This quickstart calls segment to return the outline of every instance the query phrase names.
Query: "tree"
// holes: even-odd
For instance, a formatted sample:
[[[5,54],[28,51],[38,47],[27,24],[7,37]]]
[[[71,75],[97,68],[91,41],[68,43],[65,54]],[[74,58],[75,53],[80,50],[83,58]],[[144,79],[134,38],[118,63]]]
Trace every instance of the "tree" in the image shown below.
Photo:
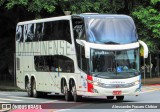
[[[88,12],[106,13],[122,13],[129,14],[131,9],[133,8],[135,1],[136,0],[0,0],[0,6],[3,4],[5,4],[5,7],[10,10],[17,6],[22,7],[23,7],[29,12],[33,12],[37,15],[40,15],[40,12],[44,10],[48,12],[48,13],[52,13],[57,9],[55,8],[60,8],[61,11],[68,10],[72,11],[72,13],[76,13],[76,14]]]
[[[54,10],[55,12],[55,7],[57,3],[57,1],[55,0],[0,0],[0,6],[4,5],[4,7],[10,10],[11,10],[16,7],[26,8],[24,9],[29,12],[34,13],[36,18],[41,18],[40,13],[44,10],[49,13],[53,12]]]
[[[159,45],[160,37],[160,15],[159,10],[160,12],[159,4],[160,6],[160,0],[150,0],[150,2],[148,2],[148,1],[137,7],[135,9],[132,13],[132,14],[136,20],[137,21],[137,25],[139,33],[138,33],[140,38],[142,38],[142,40],[143,40],[148,44],[150,52],[155,52],[159,50],[160,48],[160,43]]]
[[[74,13],[79,13],[77,14],[81,13],[90,12],[105,13],[118,13],[118,12],[127,14],[128,13],[129,13],[130,8],[132,8],[133,3],[134,5],[134,0],[70,0],[71,7],[71,11]],[[122,10],[123,8],[123,12]]]
[[[48,12],[53,12],[55,10],[55,6],[57,2],[56,0],[1,0],[0,3],[1,4],[7,3],[6,4],[6,8],[11,9],[15,6],[21,6],[25,7],[28,11],[33,12],[39,13],[40,11],[44,9],[45,10]]]
[[[37,18],[41,18],[55,16],[64,15],[63,12],[65,10],[69,10],[73,12],[71,13],[77,14],[89,12],[103,13],[116,14],[132,14],[132,15],[136,21],[136,23],[138,30],[139,37],[143,39],[149,45],[150,51],[154,52],[160,48],[158,41],[160,41],[160,27],[159,23],[160,17],[159,18],[160,4],[160,0],[106,0],[0,0],[0,18],[1,16],[0,23],[0,30],[1,30],[0,34],[1,44],[0,49],[2,52],[0,51],[0,60],[1,58],[0,63],[9,63],[5,60],[4,60],[7,55],[9,59],[8,54],[12,55],[14,55],[10,53],[13,53],[14,49],[14,34],[17,22],[22,21],[29,20]],[[2,49],[5,49],[3,48],[7,49],[5,55]],[[10,45],[11,46],[6,46],[6,45]],[[1,68],[0,66],[0,70],[1,72]],[[12,42],[12,44],[9,43]]]

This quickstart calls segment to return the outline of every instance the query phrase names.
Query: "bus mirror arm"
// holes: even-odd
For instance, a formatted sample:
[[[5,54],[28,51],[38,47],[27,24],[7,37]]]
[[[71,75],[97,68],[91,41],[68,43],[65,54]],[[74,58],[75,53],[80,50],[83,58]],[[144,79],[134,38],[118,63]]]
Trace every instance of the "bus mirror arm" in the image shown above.
[[[148,58],[148,48],[146,44],[147,43],[142,42],[144,41],[139,40],[140,45],[142,46],[144,50],[143,51],[144,55],[143,53],[143,58]]]

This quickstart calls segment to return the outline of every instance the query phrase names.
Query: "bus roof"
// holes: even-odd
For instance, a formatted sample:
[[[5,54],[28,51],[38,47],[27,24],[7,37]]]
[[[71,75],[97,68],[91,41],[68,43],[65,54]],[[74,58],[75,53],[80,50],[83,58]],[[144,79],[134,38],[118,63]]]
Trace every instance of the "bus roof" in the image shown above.
[[[133,19],[131,17],[127,15],[117,14],[105,14],[91,13],[83,13],[85,14],[74,15],[72,16],[77,16],[85,18],[126,18]]]
[[[74,19],[74,17],[77,18],[75,17],[86,18],[125,18],[132,19],[130,16],[117,14],[105,14],[91,13],[84,13],[80,14],[70,15],[65,16],[53,17],[41,19],[27,21],[21,22],[20,22],[16,25],[23,25],[27,24],[36,23],[44,22],[45,21],[46,22],[56,20],[64,20],[69,19],[67,20],[71,19],[71,15]]]
[[[55,20],[64,20],[68,19],[68,21],[71,17],[71,15],[69,15],[65,16],[53,17],[41,19],[27,21],[21,22],[20,22],[16,25],[22,25],[34,23],[40,23],[45,21],[46,22],[52,21]]]

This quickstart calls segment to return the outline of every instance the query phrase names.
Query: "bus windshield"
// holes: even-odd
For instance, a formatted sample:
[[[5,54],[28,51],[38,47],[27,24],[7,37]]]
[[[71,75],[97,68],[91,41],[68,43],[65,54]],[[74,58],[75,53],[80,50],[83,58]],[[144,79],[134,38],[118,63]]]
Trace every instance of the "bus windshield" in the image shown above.
[[[91,74],[94,76],[106,78],[128,78],[133,77],[137,75],[139,75],[139,53],[138,47],[137,49],[127,50],[117,51],[113,51],[101,50],[91,49]]]
[[[125,44],[130,43],[137,42],[137,35],[135,26],[133,20],[130,18],[87,18],[85,19],[86,29],[87,41],[90,42],[94,43],[107,44]]]

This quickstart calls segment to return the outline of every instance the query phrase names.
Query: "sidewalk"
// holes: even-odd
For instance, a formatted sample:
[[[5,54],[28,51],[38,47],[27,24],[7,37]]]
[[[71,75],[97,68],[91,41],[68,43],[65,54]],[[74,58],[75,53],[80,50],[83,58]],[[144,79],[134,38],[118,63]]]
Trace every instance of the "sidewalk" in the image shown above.
[[[14,86],[13,82],[0,81],[0,91],[23,91],[15,85]]]
[[[22,90],[16,86],[14,86],[10,84],[8,85],[0,83],[0,91],[25,91],[23,90]],[[149,78],[144,79],[146,80],[142,79],[142,85],[156,85],[156,84],[160,85],[160,78],[150,78],[152,79]]]
[[[145,85],[152,85],[159,84],[160,86],[160,77],[158,78],[148,78],[144,79],[146,80],[142,79],[142,84]]]

